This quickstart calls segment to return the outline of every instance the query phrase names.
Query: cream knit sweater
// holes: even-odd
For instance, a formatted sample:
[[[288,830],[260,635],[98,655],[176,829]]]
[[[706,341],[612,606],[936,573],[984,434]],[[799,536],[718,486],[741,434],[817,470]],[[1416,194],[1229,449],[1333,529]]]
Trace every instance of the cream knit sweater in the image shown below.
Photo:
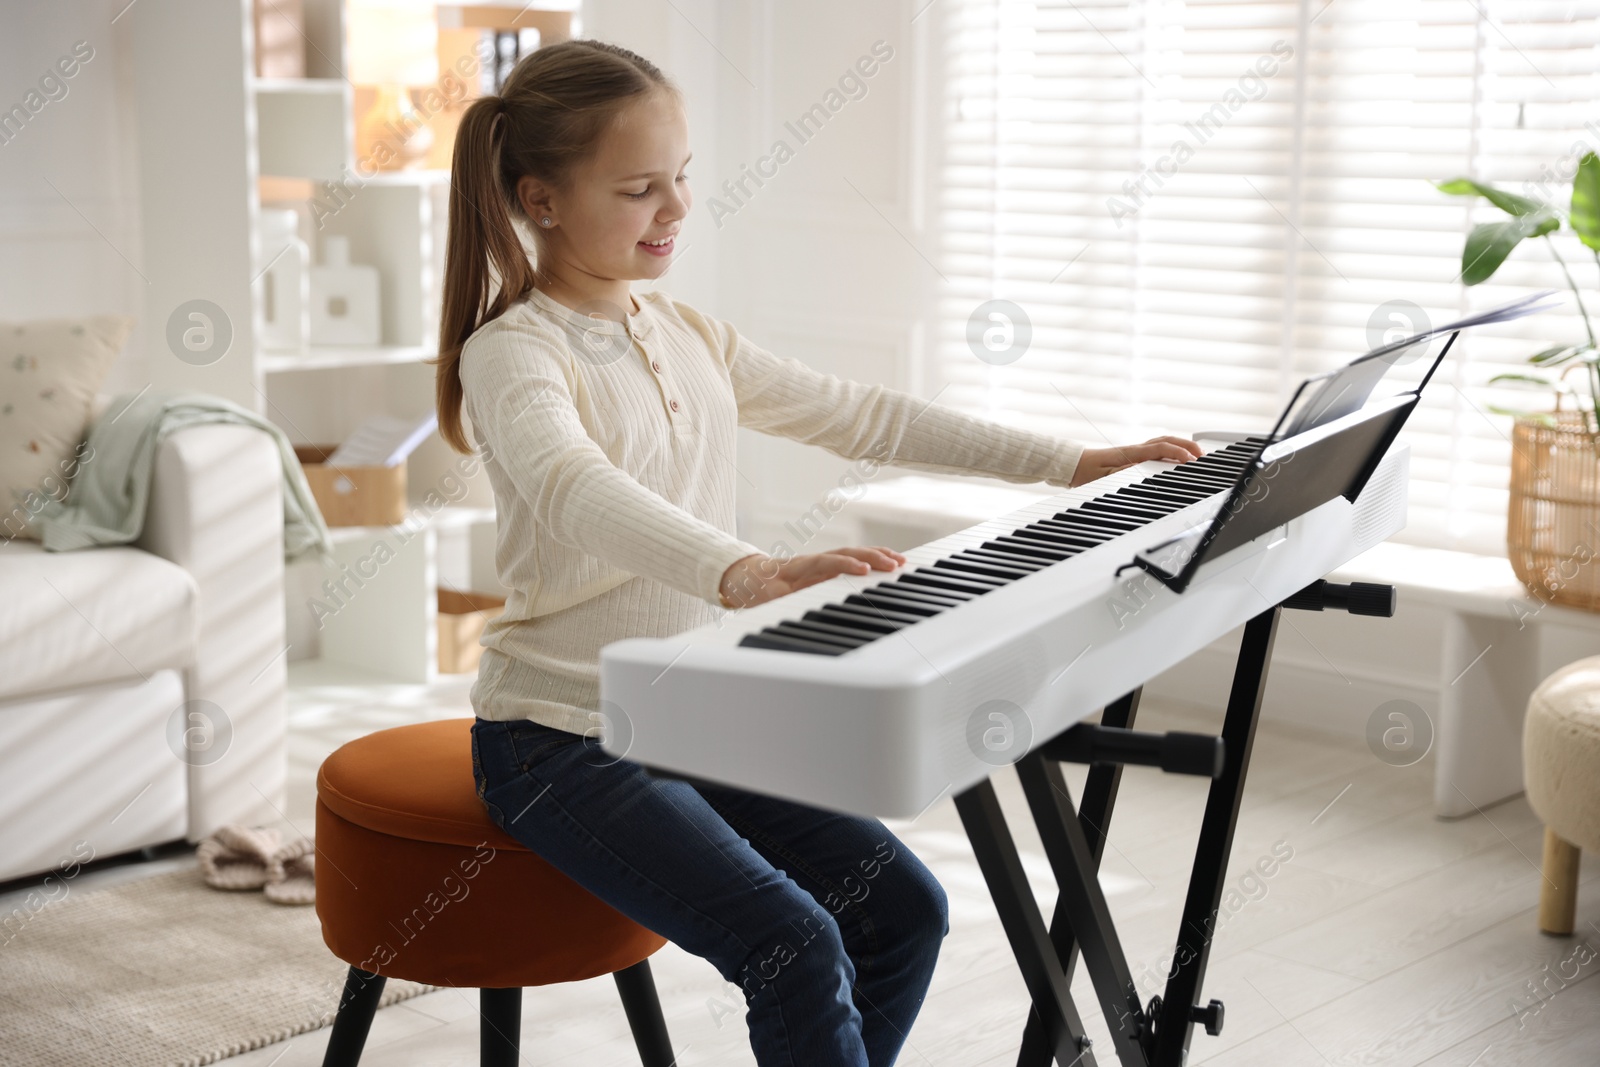
[[[1083,446],[1066,440],[994,424],[883,386],[844,381],[761,349],[723,323],[657,291],[637,295],[639,310],[624,323],[587,317],[536,291],[468,338],[460,362],[466,414],[484,459],[497,507],[496,573],[509,591],[505,611],[486,628],[480,672],[470,696],[477,716],[495,720],[528,719],[581,734],[599,726],[598,659],[602,645],[630,636],[667,636],[711,622],[722,612],[717,588],[728,565],[762,549],[735,536],[736,428],[741,426],[815,445],[847,459],[865,458],[924,471],[985,474],[1012,481],[1069,485]]]

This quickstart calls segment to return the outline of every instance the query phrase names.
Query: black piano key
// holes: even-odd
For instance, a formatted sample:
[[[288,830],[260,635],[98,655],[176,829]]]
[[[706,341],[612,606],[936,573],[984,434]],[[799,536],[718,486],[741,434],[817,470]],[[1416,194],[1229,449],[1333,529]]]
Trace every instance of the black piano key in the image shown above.
[[[952,555],[951,559],[969,559],[973,561],[996,565],[1004,568],[1021,569],[1031,572],[1040,569],[1044,566],[1036,560],[1028,559],[1013,554],[997,552],[991,549],[969,548]]]
[[[1099,524],[1090,519],[1073,517],[1069,518],[1052,517],[1038,521],[1030,525],[1043,529],[1049,529],[1083,538],[1095,544],[1110,540],[1124,532],[1122,529],[1109,528]]]
[[[1015,580],[1043,569],[1044,561],[1033,559],[1024,563],[1021,557],[1013,556],[1002,562],[986,553],[976,555],[960,553],[940,561],[942,566],[951,569]]]
[[[846,648],[853,648],[870,642],[873,638],[867,635],[848,637],[838,634],[820,630],[805,623],[785,621],[770,627],[765,627],[765,632],[776,632],[825,643],[839,645]]]
[[[939,562],[935,562],[925,566],[918,571],[914,571],[901,577],[908,577],[912,574],[932,572],[956,579],[969,588],[958,590],[978,595],[1010,583],[1003,580],[972,575],[964,576],[944,571]]]
[[[934,605],[941,608],[958,606],[972,598],[964,594],[955,594],[943,595],[948,591],[938,591],[924,587],[906,586],[895,583],[886,582],[862,590],[863,593],[880,593],[884,595]]]
[[[1025,577],[1034,570],[1015,569],[1002,565],[954,556],[940,561],[942,566],[948,569],[985,576],[1005,578],[1011,580]]]
[[[938,589],[913,584],[907,585],[898,579],[873,587],[891,591],[913,593],[925,599],[945,600],[962,603],[975,598],[978,594],[973,592]]]
[[[1169,498],[1149,495],[1148,491],[1141,490],[1130,486],[1117,490],[1108,497],[1118,502],[1155,511],[1161,514],[1166,514],[1185,505],[1188,501],[1180,501]]]
[[[1076,554],[1076,551],[1056,546],[1047,545],[1041,542],[1031,542],[1013,537],[1001,537],[992,542],[985,542],[985,547],[992,544],[1030,557],[1051,562],[1057,562]]]
[[[918,613],[892,607],[840,600],[823,605],[823,610],[835,610],[855,612],[872,618],[907,625],[915,624],[924,617]]]
[[[902,581],[915,585],[924,585],[961,591],[986,592],[1005,584],[997,580],[984,580],[979,576],[950,571],[942,571],[933,566],[903,575]]]
[[[1178,498],[1149,495],[1142,491],[1136,494],[1132,493],[1122,495],[1119,499],[1158,509],[1162,515],[1171,514],[1192,504],[1205,497],[1195,496]]]
[[[822,605],[820,610],[848,612],[867,617],[873,620],[901,625],[911,625],[921,620],[922,616],[909,612],[897,611],[893,609],[859,604],[849,604],[841,600]]]
[[[1170,484],[1176,486],[1196,486],[1213,487],[1219,491],[1230,487],[1238,480],[1236,476],[1205,473],[1181,476],[1178,471],[1169,471],[1152,477],[1149,481],[1152,485],[1160,486]]]
[[[1193,485],[1185,490],[1171,482],[1155,483],[1146,478],[1143,482],[1135,482],[1131,485],[1125,485],[1116,493],[1124,498],[1142,498],[1150,501],[1178,499],[1187,494],[1203,493],[1205,486]]]
[[[1121,514],[1151,522],[1170,512],[1170,510],[1147,502],[1142,503],[1126,498],[1109,495],[1099,502],[1102,509],[1114,514]]]
[[[850,650],[844,646],[831,644],[800,638],[770,630],[765,630],[745,635],[739,642],[740,646],[825,655],[839,655]]]
[[[1013,531],[1013,536],[1021,536],[1036,540],[1043,540],[1050,543],[1086,549],[1098,545],[1108,538],[1087,534],[1077,529],[1065,528],[1055,524],[1041,522],[1030,524]]]
[[[809,619],[795,619],[782,622],[779,626],[795,626],[831,635],[841,640],[868,643],[886,635],[876,630],[871,631],[838,624]]]
[[[1085,513],[1095,515],[1106,514],[1125,517],[1146,523],[1159,517],[1159,513],[1153,509],[1142,507],[1112,499],[1108,495],[1091,502],[1080,509]]]
[[[1023,543],[1030,547],[1038,545],[1049,548],[1064,555],[1075,555],[1095,545],[1047,530],[1031,529],[1025,527],[1014,531],[1001,540],[1006,544]]]
[[[1068,516],[1054,521],[1073,524],[1100,532],[1108,532],[1114,535],[1120,535],[1148,524],[1150,520],[1144,517],[1137,517],[1099,509],[1092,510],[1078,509]]]
[[[1197,487],[1186,489],[1180,489],[1174,486],[1156,486],[1144,483],[1126,488],[1125,493],[1131,497],[1156,501],[1168,501],[1180,507],[1199,501],[1211,495],[1207,490]]]
[[[1247,468],[1247,462],[1238,464],[1220,464],[1203,467],[1198,467],[1193,470],[1187,471],[1181,468],[1165,473],[1182,474],[1186,477],[1193,478],[1207,477],[1234,480]]]
[[[1052,517],[1051,521],[1072,523],[1098,530],[1119,533],[1134,529],[1144,524],[1123,516],[1087,513],[1081,508],[1076,508],[1061,512]]]
[[[869,615],[856,608],[829,605],[823,608],[809,610],[802,615],[802,620],[827,623],[880,634],[889,634],[903,628],[910,623],[892,621],[875,612]]]
[[[857,605],[867,610],[886,609],[896,612],[928,617],[941,613],[944,608],[930,603],[898,598],[892,595],[865,593],[854,593],[845,597],[843,603],[847,605]]]

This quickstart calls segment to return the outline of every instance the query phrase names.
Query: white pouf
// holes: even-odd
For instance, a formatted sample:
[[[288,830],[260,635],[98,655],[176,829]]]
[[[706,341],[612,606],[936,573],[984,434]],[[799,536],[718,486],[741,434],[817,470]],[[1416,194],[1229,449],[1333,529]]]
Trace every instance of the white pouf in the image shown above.
[[[1600,655],[1573,663],[1549,676],[1530,696],[1524,727],[1523,751],[1525,788],[1528,802],[1545,826],[1544,873],[1539,920],[1542,931],[1553,934],[1570,934],[1574,927],[1579,854],[1582,848],[1600,852]]]

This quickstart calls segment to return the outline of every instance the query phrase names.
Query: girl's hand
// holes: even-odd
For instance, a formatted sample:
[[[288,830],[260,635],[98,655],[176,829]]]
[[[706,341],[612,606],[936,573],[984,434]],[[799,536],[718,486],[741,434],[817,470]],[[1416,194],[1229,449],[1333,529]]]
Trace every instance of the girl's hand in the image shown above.
[[[784,596],[791,592],[843,574],[863,575],[875,570],[891,571],[906,563],[906,556],[885,547],[848,547],[820,553],[799,555],[783,561],[760,553],[739,559],[725,571],[719,589],[725,606],[737,608],[751,607]]]
[[[1197,442],[1174,436],[1161,436],[1139,444],[1084,450],[1070,482],[1074,488],[1144,461],[1155,460],[1169,460],[1181,463],[1201,457],[1202,451]]]

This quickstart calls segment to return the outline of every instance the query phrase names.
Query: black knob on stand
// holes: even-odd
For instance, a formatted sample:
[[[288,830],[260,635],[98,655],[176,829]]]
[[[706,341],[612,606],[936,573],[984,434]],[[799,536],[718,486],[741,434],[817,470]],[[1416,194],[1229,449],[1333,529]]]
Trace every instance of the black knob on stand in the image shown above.
[[[1217,1036],[1221,1033],[1224,1021],[1224,1004],[1220,1001],[1212,998],[1206,1006],[1192,1005],[1190,1009],[1189,1018],[1191,1022],[1202,1023],[1207,1034],[1211,1036]]]
[[[1359,582],[1340,584],[1319,580],[1285,600],[1282,605],[1287,608],[1317,611],[1328,609],[1344,610],[1353,615],[1393,617],[1396,605],[1396,589],[1390,585]]]

